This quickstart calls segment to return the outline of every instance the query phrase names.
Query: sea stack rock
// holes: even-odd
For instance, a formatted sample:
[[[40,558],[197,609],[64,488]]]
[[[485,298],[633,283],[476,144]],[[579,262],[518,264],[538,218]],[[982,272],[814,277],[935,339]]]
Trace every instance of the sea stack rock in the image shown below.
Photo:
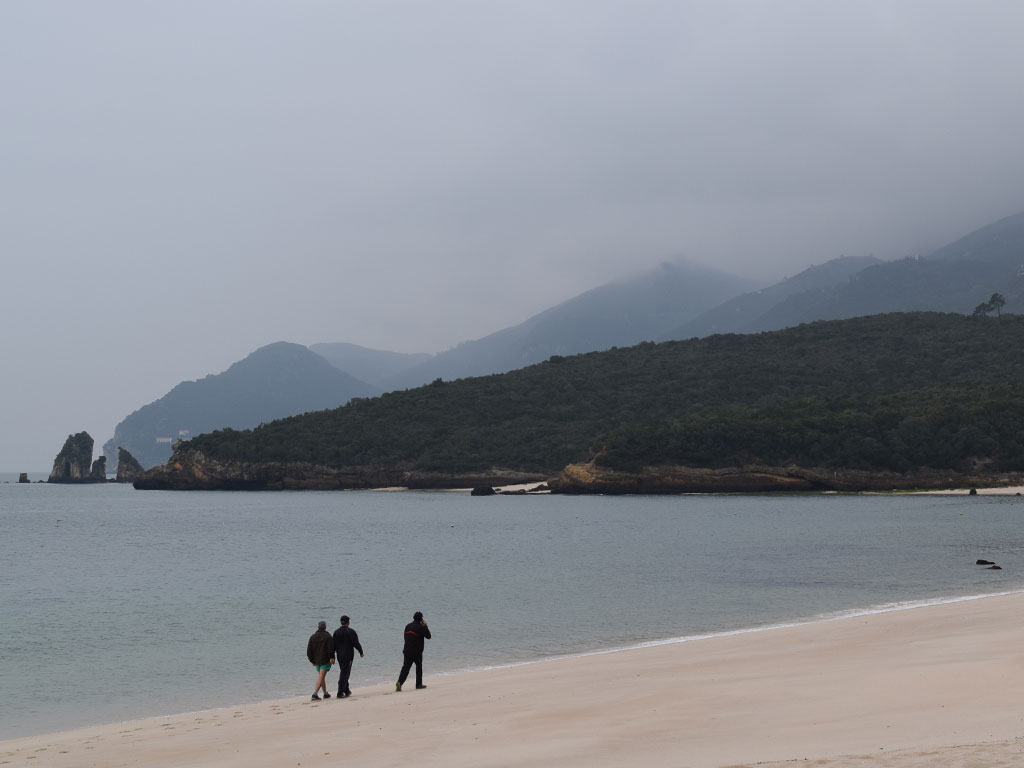
[[[19,475],[18,483],[30,483],[27,473],[24,472]]]
[[[98,482],[92,475],[92,452],[95,440],[85,431],[73,435],[69,435],[60,453],[56,456],[48,482],[53,483],[85,483]]]
[[[99,456],[92,464],[90,475],[90,479],[94,482],[106,482],[106,456]]]
[[[133,483],[138,476],[144,471],[139,461],[127,450],[119,446],[118,449],[118,462],[116,472],[116,482]]]

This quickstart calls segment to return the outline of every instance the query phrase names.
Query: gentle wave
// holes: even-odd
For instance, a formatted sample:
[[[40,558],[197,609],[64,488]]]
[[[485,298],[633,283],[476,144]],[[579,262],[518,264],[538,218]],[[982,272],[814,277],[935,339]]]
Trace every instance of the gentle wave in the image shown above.
[[[464,668],[435,674],[430,676],[438,677],[475,672],[518,667],[569,659],[596,656],[654,647],[797,627],[861,617],[978,600],[1024,593],[1024,588],[1000,592],[889,603],[862,608],[830,612],[807,619],[728,630],[667,638],[622,646],[555,655],[531,660]]]

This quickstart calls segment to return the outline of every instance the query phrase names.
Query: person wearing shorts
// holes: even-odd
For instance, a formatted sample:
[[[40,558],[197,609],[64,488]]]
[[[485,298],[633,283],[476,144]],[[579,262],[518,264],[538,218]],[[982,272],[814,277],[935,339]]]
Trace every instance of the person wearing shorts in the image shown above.
[[[332,698],[326,689],[326,676],[334,662],[334,644],[332,635],[326,630],[326,621],[320,621],[316,632],[311,635],[307,644],[307,658],[317,671],[317,680],[311,700],[320,700],[318,693],[322,689],[324,699]]]

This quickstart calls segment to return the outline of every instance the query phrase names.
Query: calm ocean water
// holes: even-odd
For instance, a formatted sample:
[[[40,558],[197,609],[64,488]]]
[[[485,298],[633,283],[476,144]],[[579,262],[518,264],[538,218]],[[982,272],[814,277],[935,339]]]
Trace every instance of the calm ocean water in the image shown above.
[[[425,612],[434,635],[425,653],[427,675],[834,615],[885,606],[1024,588],[1024,501],[1017,497],[850,496],[516,497],[475,498],[459,492],[206,493],[140,492],[122,485],[64,486],[0,483],[0,738],[310,693],[314,677],[304,655],[306,640],[320,618],[333,630],[341,613],[350,614],[368,655],[354,664],[353,687],[394,680],[400,667],[401,630],[416,609]],[[978,557],[996,561],[1005,569],[993,572],[973,564]]]

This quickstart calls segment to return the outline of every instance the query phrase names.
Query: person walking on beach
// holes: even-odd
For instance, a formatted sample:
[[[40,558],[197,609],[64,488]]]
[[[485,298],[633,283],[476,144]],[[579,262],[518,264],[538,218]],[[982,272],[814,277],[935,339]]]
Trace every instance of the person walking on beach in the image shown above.
[[[312,695],[312,700],[319,700],[318,691],[323,690],[323,699],[331,698],[326,687],[326,675],[334,663],[334,644],[333,637],[327,630],[325,621],[320,621],[316,632],[311,635],[307,644],[307,658],[316,669],[318,674],[317,682]]]
[[[354,658],[354,650],[358,651],[361,658],[365,657],[356,632],[349,625],[350,619],[346,614],[340,617],[341,626],[333,634],[333,639],[335,654],[339,668],[338,699],[352,695],[349,685],[349,679]]]
[[[431,634],[422,613],[418,611],[413,615],[413,621],[406,626],[404,632],[404,646],[403,650],[404,662],[396,686],[396,691],[401,691],[412,665],[415,664],[416,670],[416,689],[423,689],[427,687],[422,682],[422,659],[425,639],[431,639]]]

